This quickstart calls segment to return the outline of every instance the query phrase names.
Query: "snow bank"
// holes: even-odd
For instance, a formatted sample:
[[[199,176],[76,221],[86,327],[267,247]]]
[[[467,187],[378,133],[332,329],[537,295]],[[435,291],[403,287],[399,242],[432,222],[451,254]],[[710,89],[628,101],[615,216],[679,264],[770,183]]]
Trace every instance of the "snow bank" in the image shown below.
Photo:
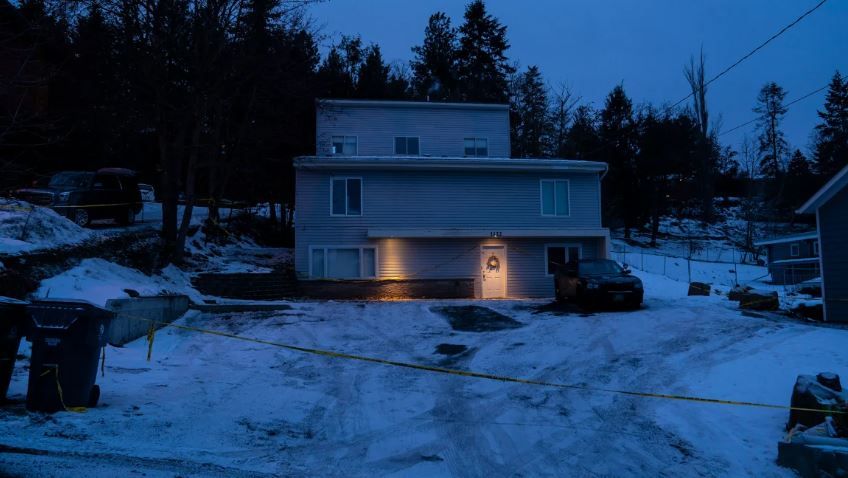
[[[103,306],[109,299],[130,297],[123,289],[132,289],[143,295],[154,295],[164,292],[182,292],[188,289],[186,276],[169,269],[165,276],[148,276],[137,270],[128,268],[100,259],[85,259],[77,266],[56,276],[43,281],[35,295],[40,298],[50,297],[55,298],[81,299]]]
[[[31,205],[25,202],[0,199],[0,253],[15,254],[48,247],[79,243],[91,237],[92,232],[79,226],[48,208]]]

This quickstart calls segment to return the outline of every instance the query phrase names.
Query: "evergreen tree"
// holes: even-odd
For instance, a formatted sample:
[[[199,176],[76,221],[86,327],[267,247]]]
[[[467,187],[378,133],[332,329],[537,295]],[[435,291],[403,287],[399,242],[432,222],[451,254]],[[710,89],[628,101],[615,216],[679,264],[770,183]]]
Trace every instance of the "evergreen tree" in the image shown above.
[[[817,186],[810,162],[807,158],[800,150],[796,149],[788,162],[786,178],[786,204],[784,205],[794,216],[794,211],[815,193]]]
[[[457,63],[458,47],[457,32],[451,25],[450,19],[444,12],[438,12],[430,16],[422,45],[413,47],[414,58],[411,62],[412,72],[412,86],[416,97],[423,99],[427,98],[444,101],[457,99]]]
[[[332,46],[318,69],[318,77],[321,87],[321,96],[331,98],[349,98],[354,96],[355,86],[354,80],[345,65],[345,61],[338,47]]]
[[[608,95],[605,101],[605,106],[600,115],[600,139],[604,146],[601,157],[608,163],[610,169],[607,185],[604,189],[608,199],[603,202],[608,205],[607,211],[613,217],[622,221],[624,226],[625,237],[629,238],[631,229],[639,224],[639,207],[637,203],[639,183],[636,167],[635,134],[632,102],[627,96],[622,85],[617,85]]]
[[[511,108],[512,122],[511,120],[512,155],[516,157],[528,158],[545,156],[550,142],[550,125],[548,113],[548,102],[547,91],[540,72],[538,66],[531,66],[518,77],[513,86],[513,94]]]
[[[515,68],[509,64],[506,52],[510,47],[506,37],[506,27],[486,11],[483,0],[474,0],[466,7],[463,24],[460,28],[460,46],[458,52],[458,90],[462,99],[466,101],[472,101],[506,103],[509,99],[508,78],[515,72]]]
[[[374,44],[365,49],[365,58],[359,70],[358,79],[356,87],[358,98],[379,99],[386,97],[388,88],[389,76],[390,67],[384,64],[380,48],[378,45]]]
[[[773,81],[763,86],[757,98],[757,103],[753,111],[759,115],[758,124],[760,131],[759,138],[760,170],[765,177],[775,179],[781,176],[784,170],[784,160],[788,153],[788,145],[780,126],[787,109],[783,104],[787,92],[780,86]]]
[[[830,82],[823,110],[817,112],[823,122],[816,126],[813,156],[816,172],[825,179],[830,177],[848,164],[848,81],[837,71]]]
[[[590,160],[599,159],[600,149],[600,140],[598,128],[598,120],[596,112],[589,106],[585,105],[580,105],[575,110],[571,124],[568,130],[564,144],[561,149],[557,154],[558,157],[569,159],[573,159]]]

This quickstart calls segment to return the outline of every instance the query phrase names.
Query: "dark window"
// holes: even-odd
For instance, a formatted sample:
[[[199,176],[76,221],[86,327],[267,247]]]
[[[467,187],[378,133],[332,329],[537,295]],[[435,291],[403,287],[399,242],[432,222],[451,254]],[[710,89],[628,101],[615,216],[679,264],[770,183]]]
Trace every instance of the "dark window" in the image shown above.
[[[411,155],[415,156],[420,154],[419,143],[419,137],[395,137],[395,149],[394,153],[398,155]]]
[[[341,215],[360,216],[362,213],[362,182],[360,178],[333,178],[331,184],[331,215]]]
[[[558,266],[563,265],[570,262],[579,260],[580,256],[580,248],[577,246],[547,246],[547,274],[552,275],[556,272]]]
[[[487,138],[464,138],[464,152],[465,156],[478,157],[488,157],[488,142]]]
[[[93,187],[94,189],[109,190],[120,190],[121,186],[119,181],[117,177],[109,175],[100,175],[95,177]]]

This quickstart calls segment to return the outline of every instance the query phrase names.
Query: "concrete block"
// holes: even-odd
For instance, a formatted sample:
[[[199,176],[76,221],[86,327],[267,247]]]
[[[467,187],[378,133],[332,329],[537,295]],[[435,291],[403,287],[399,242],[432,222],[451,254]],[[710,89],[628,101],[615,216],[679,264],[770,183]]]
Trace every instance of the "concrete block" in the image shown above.
[[[112,322],[109,335],[109,344],[116,346],[120,346],[146,335],[152,322],[155,323],[157,329],[179,318],[188,310],[190,303],[189,298],[184,295],[168,295],[164,296],[154,296],[120,299],[111,299],[107,301],[106,308],[114,312],[117,316]]]

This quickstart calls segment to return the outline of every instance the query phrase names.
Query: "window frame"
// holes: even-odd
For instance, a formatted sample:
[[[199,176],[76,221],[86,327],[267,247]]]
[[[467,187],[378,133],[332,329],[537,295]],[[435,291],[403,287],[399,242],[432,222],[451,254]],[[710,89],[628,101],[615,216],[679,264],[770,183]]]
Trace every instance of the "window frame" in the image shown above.
[[[790,257],[800,257],[800,244],[796,242],[797,243],[791,243],[790,246]]]
[[[581,243],[545,243],[544,246],[544,265],[543,265],[546,278],[547,277],[554,277],[555,274],[548,273],[549,255],[549,248],[558,247],[564,248],[567,256],[568,249],[575,246],[578,250],[578,260],[583,258],[583,249]]]
[[[342,143],[344,148],[344,143],[347,138],[353,138],[355,141],[355,153],[351,156],[358,156],[358,135],[347,135],[331,134],[330,136],[331,156],[350,156],[343,153],[333,153],[333,147],[334,143],[333,138],[338,137],[343,138]]]
[[[570,217],[571,205],[571,198],[570,179],[540,179],[539,193],[540,205],[540,215],[543,217]],[[557,206],[556,183],[559,182],[565,182],[567,191],[567,204],[568,206],[566,214],[557,214]],[[544,209],[544,183],[553,183],[554,193],[554,214],[545,214]]]
[[[475,136],[467,137],[467,136],[463,138],[463,157],[481,158],[485,158],[490,157],[489,137]],[[478,149],[476,145],[476,140],[485,140],[486,144],[486,155],[480,155],[476,153]],[[474,146],[475,154],[473,155],[465,154],[465,141],[472,140],[475,142],[475,148]]]
[[[310,245],[308,249],[308,271],[309,279],[318,280],[363,280],[378,279],[380,275],[379,264],[379,246],[370,244],[355,244],[351,245]],[[359,277],[354,277],[333,278],[327,277],[328,263],[328,251],[334,249],[357,249],[359,256]],[[363,249],[374,249],[374,276],[364,276],[365,265],[363,259],[364,256]],[[323,250],[323,269],[322,274],[319,278],[313,275],[313,255],[315,250]]]
[[[820,248],[819,241],[814,239],[812,247],[814,257],[819,257],[820,255]]]
[[[393,136],[393,154],[401,156],[422,156],[421,149],[421,140],[420,136]],[[412,154],[408,152],[408,140],[414,138],[418,141],[418,154]],[[403,153],[399,153],[396,148],[397,144],[397,139],[404,138],[405,140],[407,152]]]
[[[330,202],[329,204],[331,217],[360,217],[364,216],[364,181],[362,176],[330,176]],[[349,214],[348,180],[355,179],[360,180],[360,214]],[[333,185],[336,180],[345,180],[345,214],[337,214],[333,212],[334,193],[334,189]]]

